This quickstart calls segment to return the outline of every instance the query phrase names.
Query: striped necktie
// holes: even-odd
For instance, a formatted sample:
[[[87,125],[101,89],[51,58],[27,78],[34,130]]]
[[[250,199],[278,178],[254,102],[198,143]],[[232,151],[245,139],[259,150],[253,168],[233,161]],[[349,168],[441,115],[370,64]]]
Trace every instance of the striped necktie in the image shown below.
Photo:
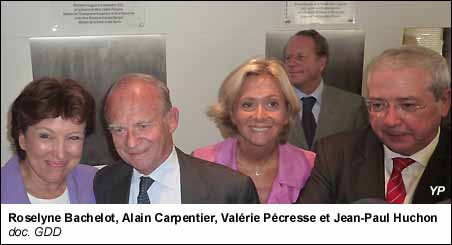
[[[387,188],[386,201],[389,203],[399,204],[403,204],[406,196],[406,192],[405,187],[401,173],[406,167],[415,162],[412,158],[393,158],[393,169],[389,180],[387,184]]]

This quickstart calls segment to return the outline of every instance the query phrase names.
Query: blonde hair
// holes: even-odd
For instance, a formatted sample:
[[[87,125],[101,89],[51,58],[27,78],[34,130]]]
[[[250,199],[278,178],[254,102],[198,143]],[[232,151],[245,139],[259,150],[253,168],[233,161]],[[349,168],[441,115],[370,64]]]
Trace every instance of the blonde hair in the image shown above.
[[[235,136],[238,132],[237,128],[232,121],[231,116],[233,111],[233,107],[236,101],[242,87],[245,81],[249,76],[254,75],[268,74],[275,78],[281,89],[286,101],[289,122],[283,129],[279,137],[281,143],[287,142],[288,133],[290,129],[294,124],[295,120],[300,110],[300,106],[296,95],[291,84],[283,64],[277,58],[252,58],[239,66],[230,73],[223,82],[219,92],[219,97],[218,102],[210,107],[207,114],[217,125],[225,136]]]

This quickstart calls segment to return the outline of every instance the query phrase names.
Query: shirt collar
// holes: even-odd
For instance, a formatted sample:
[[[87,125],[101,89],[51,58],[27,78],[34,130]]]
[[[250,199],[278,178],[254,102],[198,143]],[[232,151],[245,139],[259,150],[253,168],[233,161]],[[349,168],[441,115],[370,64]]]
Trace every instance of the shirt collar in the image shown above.
[[[156,169],[148,175],[144,175],[139,172],[134,168],[133,170],[133,174],[132,178],[138,182],[141,176],[147,176],[151,177],[154,181],[159,183],[169,188],[173,189],[177,189],[177,185],[175,185],[179,182],[175,179],[178,175],[174,174],[175,171],[179,171],[179,163],[176,151],[174,145],[170,154],[166,160]]]
[[[411,156],[406,156],[396,153],[391,150],[385,145],[383,145],[384,147],[384,151],[385,159],[388,160],[392,160],[392,158],[397,157],[407,158],[408,157],[414,160],[419,163],[425,167],[426,167],[439,141],[440,130],[439,126],[437,134],[433,140],[425,147]]]
[[[321,103],[321,96],[324,89],[324,84],[323,79],[322,77],[319,85],[311,94],[307,94],[298,89],[299,88],[293,87],[298,98],[300,99],[305,97],[309,97],[311,96],[315,98],[316,98],[316,103],[322,104]]]

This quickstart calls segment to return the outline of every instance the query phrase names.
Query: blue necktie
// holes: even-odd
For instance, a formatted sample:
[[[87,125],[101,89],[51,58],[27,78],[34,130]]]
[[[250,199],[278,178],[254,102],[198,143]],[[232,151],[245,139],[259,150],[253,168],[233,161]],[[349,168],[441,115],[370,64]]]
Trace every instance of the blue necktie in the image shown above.
[[[147,191],[154,181],[152,178],[143,176],[141,178],[140,176],[139,193],[139,194],[137,198],[137,203],[140,204],[150,204],[150,201]]]
[[[310,96],[312,97],[305,97],[301,99],[302,101],[303,106],[302,115],[302,125],[306,138],[309,149],[310,147],[311,149],[312,145],[316,129],[316,123],[315,118],[313,114],[312,109],[316,101],[315,97]]]

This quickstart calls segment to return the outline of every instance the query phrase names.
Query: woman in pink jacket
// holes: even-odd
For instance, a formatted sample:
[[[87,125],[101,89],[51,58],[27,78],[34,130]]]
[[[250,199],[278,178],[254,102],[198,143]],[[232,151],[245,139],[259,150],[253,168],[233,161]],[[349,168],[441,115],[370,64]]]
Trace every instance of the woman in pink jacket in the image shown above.
[[[198,149],[193,152],[193,156],[227,166],[251,177],[255,183],[261,203],[294,203],[309,177],[314,161],[315,153],[294,146],[287,143],[288,134],[300,110],[299,104],[283,65],[277,60],[272,58],[268,59],[259,58],[250,60],[236,68],[224,81],[219,92],[219,101],[209,109],[208,116],[212,118],[225,136],[228,137],[224,141]]]

